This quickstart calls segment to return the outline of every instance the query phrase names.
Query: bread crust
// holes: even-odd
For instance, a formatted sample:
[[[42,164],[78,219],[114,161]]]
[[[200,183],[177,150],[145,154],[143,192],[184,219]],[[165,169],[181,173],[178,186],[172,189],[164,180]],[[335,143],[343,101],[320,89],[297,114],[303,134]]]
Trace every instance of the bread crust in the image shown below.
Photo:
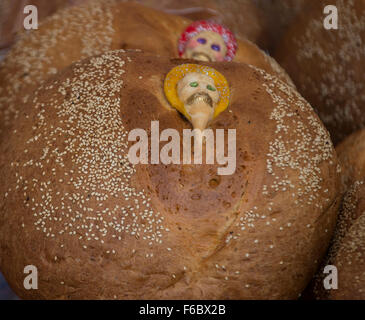
[[[336,151],[338,155],[340,163],[341,163],[343,172],[341,177],[342,181],[342,186],[344,190],[348,189],[357,181],[363,181],[365,176],[365,130],[361,130],[348,137],[341,143],[336,147]]]
[[[223,24],[232,30],[238,39],[245,40],[247,39],[257,44],[262,48],[266,48],[267,40],[264,30],[263,16],[260,10],[252,0],[242,0],[238,1],[232,0],[187,0],[183,1],[175,0],[143,0],[142,4],[173,14],[183,16],[194,21],[199,20],[209,20]]]
[[[359,217],[352,224],[342,242],[333,263],[340,271],[338,275],[339,286],[338,290],[331,291],[329,298],[335,300],[365,300],[365,249],[365,232],[365,189],[363,186],[360,192],[361,200],[353,214]]]
[[[54,0],[50,1],[46,0],[31,0],[33,1],[25,0],[20,1],[18,0],[15,1],[11,0],[3,0],[0,4],[0,49],[7,48],[12,45],[16,38],[17,32],[24,32],[23,21],[26,16],[24,13],[24,9],[27,5],[31,5],[36,6],[39,20],[40,21],[52,14],[61,8],[63,8],[76,1],[70,0]]]
[[[328,252],[311,285],[305,294],[319,300],[365,300],[364,290],[365,280],[365,235],[364,231],[365,211],[365,185],[363,181],[358,181],[348,188],[341,205],[333,239],[331,240],[331,244]],[[327,265],[335,266],[337,269],[337,289],[326,290],[324,286],[324,280],[328,275],[323,272]]]
[[[185,18],[171,15],[133,3],[126,3],[115,0],[96,1],[87,1],[86,4],[62,10],[50,17],[40,24],[39,30],[23,36],[15,45],[0,65],[0,136],[0,140],[5,139],[4,134],[9,130],[21,111],[17,108],[22,102],[26,102],[32,92],[44,80],[76,61],[111,50],[120,49],[142,49],[147,52],[178,58],[177,44],[181,33],[192,22]],[[278,76],[286,82],[293,84],[285,72],[276,62],[248,40],[243,40],[239,42],[239,48],[234,61],[249,63],[263,69],[270,73]]]
[[[341,205],[333,239],[332,238],[330,248],[325,258],[315,277],[305,294],[307,298],[326,299],[352,299],[361,300],[365,299],[363,289],[365,285],[365,265],[364,261],[365,251],[364,243],[365,243],[364,225],[365,211],[365,186],[364,182],[365,172],[365,130],[361,130],[348,137],[335,148],[342,168],[341,181],[341,189],[344,195]],[[324,278],[328,275],[323,273],[324,268],[328,265],[335,265],[338,271],[338,290],[325,290],[323,283]]]
[[[236,34],[238,38],[247,39],[264,47],[266,43],[262,23],[262,14],[251,0],[232,1],[222,0],[186,0],[182,1],[174,0],[133,0],[128,1],[142,4],[146,6],[172,14],[182,16],[191,20],[213,20],[228,26]],[[54,13],[58,10],[67,6],[83,4],[91,0],[55,0],[51,1],[43,0],[24,1],[3,0],[0,5],[1,7],[0,16],[5,23],[0,24],[0,48],[12,44],[15,39],[16,33],[22,30],[23,7],[29,4],[35,5],[38,8],[39,18],[42,19]],[[118,0],[121,2],[127,2],[124,0]]]
[[[256,5],[260,11],[261,17],[261,24],[262,32],[265,36],[265,46],[270,52],[274,52],[276,47],[287,30],[299,14],[303,14],[307,10],[313,5],[313,1],[301,0],[252,0]]]
[[[3,143],[7,150],[5,163],[0,173],[6,183],[0,184],[0,268],[13,289],[21,298],[38,299],[296,299],[313,275],[331,237],[339,202],[339,173],[337,159],[328,134],[308,103],[291,87],[260,69],[241,63],[206,64],[223,73],[230,85],[232,93],[229,108],[212,121],[211,128],[237,128],[237,170],[232,176],[216,176],[217,165],[131,165],[125,158],[128,145],[126,134],[133,128],[149,129],[151,120],[159,120],[160,130],[173,127],[180,132],[191,125],[168,106],[162,91],[164,78],[168,72],[183,61],[136,52],[116,51],[75,63],[40,86],[22,107],[14,129]],[[30,263],[38,268],[39,290],[25,290],[23,269]]]
[[[326,30],[323,24],[326,16],[323,12],[324,7],[329,4],[324,1],[316,1],[310,12],[303,12],[292,25],[277,47],[277,52],[273,55],[277,60],[291,76],[299,91],[311,104],[317,112],[331,134],[332,139],[335,145],[352,133],[364,127],[365,123],[364,100],[364,75],[363,71],[365,62],[364,46],[365,38],[365,1],[343,0],[335,0],[331,4],[337,6],[339,18],[339,30]]]

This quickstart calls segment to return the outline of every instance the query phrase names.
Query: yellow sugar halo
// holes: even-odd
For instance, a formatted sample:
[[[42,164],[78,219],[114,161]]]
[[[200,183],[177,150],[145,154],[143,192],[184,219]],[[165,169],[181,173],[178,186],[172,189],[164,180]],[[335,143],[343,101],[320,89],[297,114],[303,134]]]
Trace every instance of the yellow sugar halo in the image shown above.
[[[177,85],[179,81],[183,78],[189,73],[195,72],[204,74],[212,78],[220,96],[219,102],[215,110],[214,117],[216,117],[227,108],[229,103],[230,91],[229,87],[228,82],[224,76],[219,72],[211,67],[194,64],[183,64],[173,68],[167,75],[164,82],[164,90],[166,97],[171,105],[180,112],[188,119],[190,120],[190,117],[185,110],[183,102],[179,98],[177,92]]]

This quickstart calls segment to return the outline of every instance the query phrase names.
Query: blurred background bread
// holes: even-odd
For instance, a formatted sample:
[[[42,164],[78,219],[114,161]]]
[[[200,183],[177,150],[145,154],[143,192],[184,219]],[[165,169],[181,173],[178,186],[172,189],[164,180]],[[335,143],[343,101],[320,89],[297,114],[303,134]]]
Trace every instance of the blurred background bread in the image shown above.
[[[344,185],[348,190],[340,211],[338,231],[335,233],[341,235],[335,237],[334,242],[337,250],[332,259],[334,264],[339,270],[339,289],[330,293],[329,298],[339,300],[345,299],[350,300],[365,300],[365,129],[353,134],[347,138],[336,148],[343,170],[342,180]]]
[[[39,20],[41,21],[48,16],[54,13],[60,9],[77,3],[84,0],[51,0],[53,1],[45,0],[20,0],[16,1],[12,0],[2,0],[0,3],[0,49],[6,48],[12,45],[15,40],[17,33],[24,31],[23,23],[25,15],[24,10],[25,6],[29,5],[33,5],[37,7]]]
[[[277,45],[275,57],[292,78],[299,91],[310,103],[317,112],[331,134],[332,139],[335,144],[339,143],[348,135],[364,127],[365,123],[365,75],[363,71],[365,63],[365,1],[361,0],[352,1],[337,0],[330,3],[337,6],[339,17],[339,30],[326,30],[323,25],[325,16],[323,10],[327,3],[322,1],[316,2],[310,12],[303,11],[290,27],[282,42]]]
[[[350,188],[356,181],[360,181],[365,180],[365,130],[361,130],[348,137],[340,144],[336,148],[342,168],[343,172],[342,177],[342,181],[344,189]]]
[[[236,35],[239,39],[247,39],[255,43],[264,45],[266,42],[261,21],[263,16],[252,0],[240,0],[236,1],[226,0],[187,0],[183,1],[173,0],[135,0],[129,2],[134,2],[169,13],[182,16],[192,20],[204,20],[209,19],[227,25]],[[32,1],[24,0],[2,0],[0,6],[0,40],[1,38],[0,47],[8,46],[14,42],[16,33],[22,30],[24,15],[23,10],[24,6],[31,4],[38,7],[40,21],[60,9],[68,6],[81,4],[93,0],[53,0],[55,1],[39,0]],[[121,2],[126,2],[126,0],[118,0]],[[104,0],[97,0],[101,2]]]
[[[339,283],[339,288],[330,292],[329,297],[330,299],[339,300],[365,300],[365,188],[363,183],[357,192],[357,203],[346,203],[343,205],[354,205],[353,212],[349,212],[350,216],[348,219],[352,219],[352,223],[343,239],[341,239],[337,253],[333,261],[333,263],[339,271],[338,279]]]
[[[348,136],[336,149],[342,169],[341,177],[342,183],[341,187],[344,193],[344,197],[342,201],[333,239],[326,257],[317,272],[313,280],[305,292],[305,298],[340,300],[344,299],[349,300],[365,300],[365,294],[364,290],[365,286],[365,181],[365,129]],[[323,272],[326,265],[332,265],[336,267],[338,272],[338,290],[325,290],[323,282],[328,275]]]
[[[298,15],[304,15],[309,8],[314,5],[312,3],[319,1],[297,0],[252,0],[256,5],[259,10],[261,16],[260,17],[262,34],[265,34],[264,41],[260,45],[272,53],[274,52],[276,47],[286,32],[288,28],[296,19]]]
[[[325,258],[308,288],[305,293],[306,298],[310,299],[327,300],[365,300],[365,294],[364,292],[365,284],[365,186],[364,181],[357,181],[348,188],[340,208],[339,215],[334,234],[329,250]],[[336,267],[337,272],[337,276],[335,280],[338,288],[329,290],[324,288],[324,279],[330,275],[324,272],[324,268],[329,265]]]

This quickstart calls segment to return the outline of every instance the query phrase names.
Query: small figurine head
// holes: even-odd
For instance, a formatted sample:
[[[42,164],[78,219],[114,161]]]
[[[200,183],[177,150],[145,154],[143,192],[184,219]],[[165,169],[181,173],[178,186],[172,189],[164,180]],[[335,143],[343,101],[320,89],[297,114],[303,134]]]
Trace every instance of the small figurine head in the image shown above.
[[[204,130],[212,119],[227,108],[229,101],[229,96],[230,92],[227,81],[224,76],[214,69],[209,67],[193,64],[183,64],[171,70],[165,79],[164,88],[166,96],[171,105],[183,114],[192,124],[194,129]]]
[[[194,59],[202,61],[230,61],[233,59],[237,49],[237,43],[235,38],[231,31],[219,24],[205,21],[197,21],[188,26],[182,34],[179,41],[179,53],[180,57]]]
[[[215,87],[214,80],[210,77],[201,73],[193,72],[188,74],[177,83],[177,93],[180,100],[184,103],[185,109],[190,118],[194,128],[204,130],[207,125],[213,118],[215,109],[220,99],[218,90]]]

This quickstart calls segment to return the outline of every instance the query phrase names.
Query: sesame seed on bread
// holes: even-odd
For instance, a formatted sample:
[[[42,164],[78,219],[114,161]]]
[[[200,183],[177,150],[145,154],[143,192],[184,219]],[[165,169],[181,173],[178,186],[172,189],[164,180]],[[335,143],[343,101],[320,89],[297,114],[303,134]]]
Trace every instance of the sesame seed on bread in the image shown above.
[[[364,230],[365,208],[365,186],[364,182],[365,174],[365,130],[361,130],[348,137],[336,147],[336,150],[342,170],[341,177],[341,189],[344,194],[339,213],[334,235],[328,252],[318,271],[310,285],[306,291],[306,296],[321,299],[365,299],[364,291],[365,281],[365,235]],[[322,273],[326,265],[335,265],[338,271],[338,290],[325,290],[323,283],[324,278],[329,274]]]
[[[303,11],[292,25],[277,47],[277,52],[273,55],[277,60],[291,76],[299,91],[310,103],[318,113],[321,119],[330,132],[335,145],[342,141],[345,137],[365,126],[365,75],[363,71],[365,63],[365,0],[337,0],[330,3],[323,1],[317,1],[310,12]],[[324,7],[329,4],[334,5],[338,8],[338,30],[327,30],[324,26]]]
[[[159,55],[165,55],[178,58],[178,40],[181,34],[191,21],[185,18],[164,13],[138,4],[115,0],[107,0],[103,1],[93,0],[81,5],[61,10],[41,23],[38,30],[32,31],[23,35],[0,64],[0,116],[2,120],[0,124],[0,140],[6,139],[6,133],[16,120],[20,112],[19,105],[28,100],[31,93],[44,80],[76,61],[114,49],[139,49]],[[239,46],[235,60],[254,65],[278,76],[285,81],[292,84],[290,79],[282,68],[270,57],[248,40],[241,40]]]
[[[288,27],[292,24],[296,17],[313,4],[313,1],[303,0],[252,0],[256,5],[259,10],[261,21],[261,33],[265,35],[265,42],[266,48],[273,52],[278,43],[286,31]]]
[[[363,181],[365,178],[365,130],[359,130],[348,137],[341,143],[336,147],[336,151],[338,155],[342,168],[343,173],[341,177],[344,190],[346,190],[352,186],[356,181]]]
[[[200,63],[214,68],[225,76],[231,88],[230,105],[211,124],[212,129],[237,129],[237,169],[232,176],[217,176],[217,165],[132,165],[128,160],[128,131],[137,128],[149,130],[152,120],[159,120],[160,130],[173,127],[180,133],[191,126],[175,110],[169,107],[163,93],[163,80],[172,68],[187,61],[140,52],[118,50],[76,62],[41,84],[20,107],[16,123],[1,146],[8,151],[0,172],[4,183],[0,184],[0,268],[10,285],[21,298],[46,299],[296,299],[312,277],[327,247],[335,224],[339,200],[339,168],[336,155],[328,133],[309,104],[289,85],[259,68],[241,63]],[[24,267],[30,264],[38,268],[39,281],[38,290],[24,290]]]
[[[328,252],[322,264],[314,278],[308,291],[314,298],[324,300],[365,300],[365,294],[364,288],[365,284],[365,185],[363,181],[356,181],[348,189],[342,202],[333,238]],[[337,267],[337,289],[326,290],[323,283],[324,279],[328,275],[323,272],[325,266],[330,265]]]

